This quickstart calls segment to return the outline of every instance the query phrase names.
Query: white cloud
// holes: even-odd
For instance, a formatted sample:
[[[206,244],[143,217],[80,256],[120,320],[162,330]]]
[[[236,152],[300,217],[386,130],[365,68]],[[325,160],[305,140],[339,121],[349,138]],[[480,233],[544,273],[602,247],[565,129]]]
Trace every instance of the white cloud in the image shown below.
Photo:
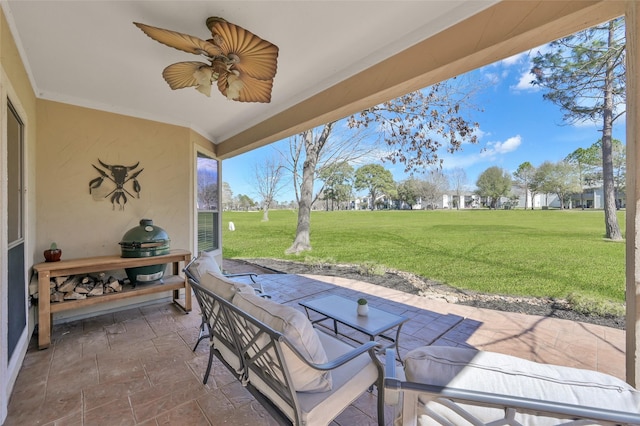
[[[515,151],[521,144],[521,138],[520,134],[510,138],[503,142],[491,142],[487,143],[488,148],[480,154],[485,157],[498,155],[503,154]]]
[[[502,62],[509,65],[519,65],[520,78],[518,79],[518,83],[510,87],[511,90],[518,91],[522,91],[535,92],[541,90],[540,86],[536,86],[530,83],[535,77],[529,72],[533,66],[532,57],[538,55],[548,52],[550,48],[548,44],[546,44],[503,60]]]
[[[510,66],[522,63],[524,60],[525,62],[529,55],[529,52],[524,52],[517,54],[507,58],[503,59],[500,63],[507,67]]]
[[[530,72],[528,68],[527,70],[522,72],[519,80],[516,85],[510,87],[510,89],[518,91],[539,91],[541,87],[531,84],[531,81],[534,80],[534,76]]]
[[[441,157],[444,158],[443,169],[466,168],[476,164],[490,162],[492,163],[499,162],[500,157],[515,151],[520,147],[522,140],[521,135],[517,135],[502,141],[488,142],[485,149],[477,153],[466,155],[460,152],[453,154],[448,154]]]
[[[457,168],[461,168],[465,169],[478,163],[482,162],[484,160],[477,154],[473,154],[465,156],[458,153],[455,154],[448,154],[444,159],[443,165],[443,169],[449,170]]]
[[[485,79],[488,80],[489,83],[493,85],[497,85],[501,80],[500,75],[499,77],[498,73],[485,73],[484,76]]]
[[[485,137],[490,135],[490,133],[484,131],[478,128],[474,130],[474,134],[476,135],[479,140]]]

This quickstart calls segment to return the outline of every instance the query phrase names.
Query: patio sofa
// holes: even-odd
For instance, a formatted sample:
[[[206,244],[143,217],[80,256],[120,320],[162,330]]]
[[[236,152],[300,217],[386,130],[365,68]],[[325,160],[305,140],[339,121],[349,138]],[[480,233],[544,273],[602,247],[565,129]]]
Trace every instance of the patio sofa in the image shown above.
[[[188,278],[200,307],[207,326],[210,345],[209,360],[203,382],[207,384],[214,354],[273,416],[283,422],[312,426],[328,424],[356,399],[376,385],[378,389],[378,424],[384,425],[384,393],[382,389],[383,365],[377,357],[379,345],[371,341],[356,347],[351,346],[333,336],[316,329],[301,311],[259,296],[251,285],[233,281],[218,273],[205,272],[197,279]]]
[[[404,368],[397,368],[393,351],[387,351],[384,384],[387,404],[396,406],[396,425],[500,425],[590,425],[594,424],[611,425],[640,425],[640,393],[623,381],[611,376],[593,371],[538,363],[511,356],[465,348],[438,346],[426,346],[409,351],[404,360]]]
[[[249,277],[251,281],[250,286],[253,287],[254,292],[265,298],[272,298],[269,294],[265,293],[261,283],[255,280],[259,275],[251,272],[230,274],[223,271],[222,267],[218,263],[215,258],[210,252],[202,251],[185,266],[183,270],[188,278],[196,282],[200,282],[200,277],[208,272],[228,278]],[[207,328],[206,319],[203,314],[198,338],[194,346],[193,351],[195,352],[201,341],[208,338],[208,333]]]

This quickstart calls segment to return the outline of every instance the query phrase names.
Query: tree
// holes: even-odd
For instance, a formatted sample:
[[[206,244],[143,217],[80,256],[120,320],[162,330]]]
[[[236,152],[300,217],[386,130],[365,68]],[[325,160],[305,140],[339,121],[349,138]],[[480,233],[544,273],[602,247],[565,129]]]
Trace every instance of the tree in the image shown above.
[[[472,108],[470,100],[478,88],[476,82],[467,85],[461,84],[462,80],[454,78],[433,85],[423,90],[416,91],[367,109],[348,118],[348,125],[352,128],[370,128],[379,136],[390,149],[382,160],[403,164],[406,171],[422,172],[424,167],[438,163],[442,166],[442,160],[438,156],[438,150],[444,146],[449,153],[459,151],[464,142],[477,143],[477,136],[475,132],[479,127],[479,123],[471,122],[463,116],[462,112]]]
[[[621,240],[622,236],[617,219],[613,167],[612,131],[615,120],[623,115],[626,100],[625,85],[625,46],[623,18],[619,18],[551,43],[551,51],[533,58],[534,65],[531,71],[535,76],[533,83],[541,86],[547,90],[543,97],[561,107],[564,112],[564,120],[570,124],[590,120],[602,124],[602,162],[605,222],[606,236],[613,240]]]
[[[547,182],[549,180],[548,176],[552,174],[553,163],[549,161],[544,161],[540,166],[536,168],[533,178],[531,182],[531,187],[534,192],[541,194],[545,194],[545,206],[549,207],[548,206],[548,201],[546,198],[550,190],[549,186]]]
[[[398,200],[405,203],[409,205],[411,209],[417,204],[421,196],[421,190],[422,182],[412,176],[411,178],[405,180],[400,183],[397,188]]]
[[[324,193],[324,187],[320,188],[314,197],[314,186],[316,174],[338,162],[348,162],[365,157],[371,153],[376,147],[360,143],[362,135],[358,132],[354,133],[350,131],[348,135],[341,133],[335,133],[336,122],[332,122],[314,129],[307,130],[289,139],[289,154],[282,154],[287,160],[286,168],[291,172],[298,208],[298,218],[295,238],[292,244],[284,253],[289,254],[297,254],[301,252],[311,250],[310,237],[310,215],[311,209],[319,194]]]
[[[575,167],[566,161],[561,161],[555,164],[555,173],[554,175],[556,187],[553,192],[557,194],[561,203],[561,209],[563,209],[567,206],[565,204],[568,199],[570,194],[579,192],[582,193],[582,185]]]
[[[310,213],[313,202],[314,179],[318,169],[335,161],[349,161],[355,158],[364,158],[377,148],[375,141],[379,137],[392,149],[384,158],[394,163],[399,162],[405,165],[405,170],[420,170],[424,166],[438,162],[437,151],[444,145],[450,153],[459,150],[463,142],[477,143],[475,131],[480,125],[471,123],[461,115],[461,111],[470,108],[469,101],[474,92],[470,86],[462,88],[454,83],[461,80],[451,79],[420,91],[414,92],[365,110],[346,119],[347,129],[357,130],[356,134],[345,138],[330,138],[335,123],[326,124],[319,131],[316,137],[311,129],[290,140],[289,168],[292,173],[299,208],[296,234],[293,244],[284,252],[290,254],[310,250]],[[361,144],[368,130],[373,137]],[[318,193],[323,193],[323,187]]]
[[[198,208],[202,210],[218,210],[218,186],[215,182],[204,186],[199,186],[198,197]]]
[[[514,181],[520,188],[524,190],[525,196],[525,210],[528,209],[529,198],[531,198],[531,208],[533,211],[533,203],[534,191],[532,191],[532,185],[531,185],[536,169],[531,163],[527,161],[519,165],[518,169],[513,173]]]
[[[485,197],[489,200],[490,208],[496,209],[498,201],[502,197],[507,196],[511,188],[512,182],[509,172],[496,166],[492,166],[481,173],[476,182],[478,196]]]
[[[616,196],[616,206],[619,207],[617,203],[619,194],[625,191],[626,187],[626,147],[622,142],[616,139],[612,139],[612,160],[614,180],[614,185]],[[594,174],[593,180],[598,182],[602,181],[602,176],[603,172],[601,167],[602,165],[601,152],[602,140],[597,140],[590,148],[596,152],[597,157],[596,161],[600,166]]]
[[[457,198],[456,209],[460,209],[460,204],[462,203],[464,209],[464,188],[467,183],[467,176],[465,171],[461,168],[457,167],[452,170],[449,175],[450,184]]]
[[[255,203],[248,195],[240,194],[237,196],[238,202],[238,207],[243,210],[248,210],[255,205]]]
[[[227,182],[223,182],[222,185],[222,209],[225,210],[231,209],[233,204],[233,193],[231,189],[230,184]]]
[[[310,214],[313,201],[313,189],[316,167],[324,147],[328,140],[332,130],[334,122],[324,125],[320,134],[317,138],[314,135],[313,129],[302,132],[299,136],[300,143],[290,144],[292,155],[292,169],[294,185],[296,192],[296,198],[299,207],[296,234],[294,241],[291,246],[284,252],[288,254],[298,253],[306,250],[310,250]],[[302,177],[298,193],[298,187],[297,183],[299,179],[298,170],[298,164],[301,159],[301,152],[303,147],[306,154],[302,168]]]
[[[616,190],[616,201],[618,200],[621,193],[626,192],[626,146],[618,140],[614,139],[612,144],[613,156],[614,183]]]
[[[579,175],[575,167],[570,163],[566,161],[562,161],[555,163],[547,161],[538,166],[534,179],[538,191],[547,194],[556,194],[560,202],[560,208],[565,209],[565,203],[571,193],[576,193],[583,190],[579,180]]]
[[[276,159],[272,157],[269,157],[264,160],[262,164],[256,164],[254,178],[255,176],[256,189],[262,200],[263,217],[262,221],[269,221],[268,212],[270,207],[275,200],[275,197],[282,188],[282,183],[281,183],[283,167],[281,163]]]
[[[391,172],[386,169],[381,165],[377,164],[367,164],[356,170],[354,183],[354,187],[358,190],[367,190],[370,198],[370,202],[369,206],[372,211],[375,207],[375,204],[378,197],[382,195],[393,195],[396,190],[394,181]]]
[[[423,200],[424,206],[430,208],[435,208],[443,201],[443,196],[449,188],[449,183],[447,177],[439,170],[432,170],[426,175],[421,187],[421,197]]]
[[[599,153],[601,153],[601,148],[594,145],[586,149],[582,148],[578,148],[567,156],[564,160],[576,167],[580,184],[584,185],[594,181],[596,173],[596,168],[598,167],[598,163],[602,164]],[[580,190],[581,208],[584,209],[584,191]]]
[[[354,173],[354,169],[347,161],[343,161],[331,164],[324,168],[318,171],[318,178],[324,182],[324,199],[331,202],[331,210],[334,210],[334,202],[338,203],[338,209],[341,203],[345,203],[349,201],[351,194],[351,185]]]

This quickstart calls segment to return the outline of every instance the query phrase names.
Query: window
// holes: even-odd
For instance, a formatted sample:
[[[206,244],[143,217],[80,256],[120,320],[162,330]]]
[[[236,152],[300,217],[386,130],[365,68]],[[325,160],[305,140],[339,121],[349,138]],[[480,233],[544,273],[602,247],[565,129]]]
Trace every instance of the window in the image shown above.
[[[219,223],[219,208],[218,161],[198,152],[197,157],[197,222],[198,230],[197,234],[198,248],[198,252],[203,251],[211,251],[219,248],[218,221]]]
[[[22,241],[24,235],[23,224],[23,184],[22,180],[23,150],[23,124],[13,106],[8,102],[7,126],[8,146],[7,168],[8,166],[8,186],[7,190],[8,198],[8,243],[10,247]]]

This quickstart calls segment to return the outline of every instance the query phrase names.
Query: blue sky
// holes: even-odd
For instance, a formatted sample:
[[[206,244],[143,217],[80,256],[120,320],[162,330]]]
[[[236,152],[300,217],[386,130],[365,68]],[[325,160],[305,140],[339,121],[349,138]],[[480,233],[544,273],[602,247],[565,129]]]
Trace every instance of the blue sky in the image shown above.
[[[438,155],[444,159],[443,168],[445,172],[457,167],[465,169],[468,189],[473,189],[478,176],[489,167],[498,166],[511,172],[515,171],[522,162],[528,161],[536,167],[545,161],[558,162],[578,148],[586,148],[601,138],[601,124],[586,123],[579,125],[568,125],[563,123],[561,110],[551,102],[543,100],[541,90],[529,84],[533,77],[528,73],[531,68],[530,55],[536,54],[534,49],[471,72],[471,79],[479,79],[482,86],[487,88],[477,95],[475,102],[484,111],[472,111],[472,119],[480,124],[478,144],[465,144],[462,150],[450,155],[444,152]],[[265,157],[277,154],[274,145],[287,146],[287,140],[223,161],[223,180],[229,183],[234,195],[245,194],[258,201],[257,193],[251,188],[256,164],[260,164]],[[407,178],[402,165],[381,162],[391,172],[397,182]],[[624,118],[620,118],[614,124],[614,138],[625,142]],[[289,201],[295,199],[292,184],[288,184],[276,198],[280,201]]]

